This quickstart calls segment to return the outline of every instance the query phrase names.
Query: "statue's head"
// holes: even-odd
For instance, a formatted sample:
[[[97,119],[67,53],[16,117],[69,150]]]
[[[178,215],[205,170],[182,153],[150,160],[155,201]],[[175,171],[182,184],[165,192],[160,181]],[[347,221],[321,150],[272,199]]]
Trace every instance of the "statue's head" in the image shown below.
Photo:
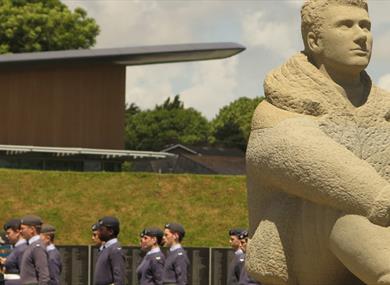
[[[363,69],[368,65],[371,56],[372,44],[371,24],[368,14],[368,6],[366,0],[306,0],[301,10],[301,17],[302,21],[301,30],[305,48],[305,52],[315,64],[319,62],[324,63],[335,64],[335,67],[353,67]]]

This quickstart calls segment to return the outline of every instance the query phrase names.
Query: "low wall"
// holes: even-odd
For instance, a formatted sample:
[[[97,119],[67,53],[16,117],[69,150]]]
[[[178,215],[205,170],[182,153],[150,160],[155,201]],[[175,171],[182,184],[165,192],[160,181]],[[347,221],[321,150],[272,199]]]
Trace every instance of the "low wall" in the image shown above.
[[[190,274],[189,279],[191,285],[225,285],[228,267],[230,261],[233,257],[234,253],[231,249],[225,248],[186,248],[185,249],[191,262]],[[63,269],[61,277],[61,285],[89,285],[93,284],[93,278],[94,266],[97,254],[97,248],[89,246],[57,246],[61,254],[63,265]],[[136,269],[142,258],[140,247],[123,247],[127,258],[127,284],[138,284],[136,273]]]

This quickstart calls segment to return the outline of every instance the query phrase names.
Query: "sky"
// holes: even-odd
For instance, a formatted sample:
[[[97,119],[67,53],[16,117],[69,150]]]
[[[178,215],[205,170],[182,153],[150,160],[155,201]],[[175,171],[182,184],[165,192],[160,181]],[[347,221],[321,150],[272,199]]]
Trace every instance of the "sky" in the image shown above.
[[[127,67],[126,76],[126,100],[128,104],[134,103],[142,109],[149,109],[169,98],[179,94],[186,107],[194,107],[209,119],[213,119],[222,107],[243,96],[251,98],[263,95],[263,81],[267,73],[280,65],[290,57],[303,48],[300,32],[300,10],[303,0],[125,0],[61,0],[72,10],[77,7],[84,8],[90,17],[94,18],[100,27],[101,31],[94,48],[110,48],[188,43],[223,42],[236,42],[246,47],[245,51],[229,59],[183,63],[176,63]],[[390,90],[390,19],[388,15],[390,8],[390,0],[369,0],[369,7],[371,20],[373,24],[374,48],[370,65],[367,70],[374,82],[383,88]]]

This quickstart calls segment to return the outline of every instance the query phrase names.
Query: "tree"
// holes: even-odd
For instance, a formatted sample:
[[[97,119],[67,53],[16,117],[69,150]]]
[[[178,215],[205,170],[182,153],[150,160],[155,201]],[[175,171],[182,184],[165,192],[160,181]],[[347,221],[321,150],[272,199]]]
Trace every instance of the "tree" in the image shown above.
[[[194,145],[207,143],[208,137],[208,120],[202,116],[201,113],[192,108],[185,108],[178,94],[172,101],[168,99],[161,105],[157,105],[154,110],[148,110],[134,113],[126,117],[126,126],[125,130],[126,136],[126,148],[138,150],[154,150],[159,151],[169,144],[174,144],[178,143]]]
[[[179,109],[184,109],[184,104],[181,100],[180,102],[180,95],[176,95],[172,101],[171,101],[170,97],[167,98],[162,105],[157,105],[156,108],[157,110],[164,109],[168,110]]]
[[[228,105],[220,109],[219,113],[217,115],[211,122],[211,136],[210,141],[211,143],[228,147],[237,147],[245,151],[251,128],[251,120],[256,106],[264,99],[259,97],[252,99],[241,97]]]
[[[126,117],[132,116],[142,111],[140,109],[135,103],[131,103],[130,105],[126,104],[125,111]]]
[[[94,19],[88,18],[85,9],[77,8],[72,12],[62,3],[58,0],[0,0],[0,53],[14,53],[40,51],[62,50],[88,48],[94,45],[96,41],[95,39],[99,32],[99,28]]]

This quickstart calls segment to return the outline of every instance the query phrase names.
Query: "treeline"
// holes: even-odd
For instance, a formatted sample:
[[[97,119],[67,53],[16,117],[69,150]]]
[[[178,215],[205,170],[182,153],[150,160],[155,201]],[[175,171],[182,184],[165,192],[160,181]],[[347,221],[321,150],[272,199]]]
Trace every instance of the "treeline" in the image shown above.
[[[173,99],[169,98],[164,101],[161,105],[156,105],[154,109],[142,110],[134,103],[126,106],[126,120],[125,122],[126,148],[136,150],[149,150],[160,151],[166,146],[179,143],[186,145],[213,145],[227,147],[237,147],[245,151],[250,132],[251,119],[254,111],[263,98],[259,97],[253,99],[242,97],[221,108],[215,118],[209,121],[198,111],[193,108],[185,108],[183,103],[180,99],[180,95],[176,95]]]

